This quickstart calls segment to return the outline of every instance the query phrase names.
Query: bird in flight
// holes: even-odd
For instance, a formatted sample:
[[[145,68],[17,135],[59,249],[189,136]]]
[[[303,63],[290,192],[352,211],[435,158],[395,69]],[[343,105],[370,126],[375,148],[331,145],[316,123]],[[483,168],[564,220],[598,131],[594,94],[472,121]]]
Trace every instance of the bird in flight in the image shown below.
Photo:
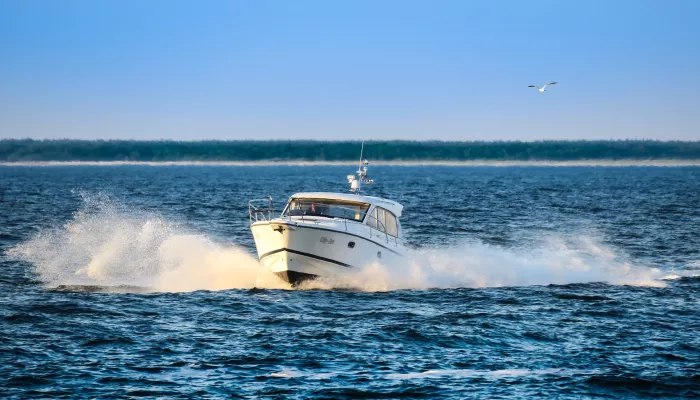
[[[557,82],[550,82],[548,83],[547,83],[540,88],[538,88],[538,91],[541,92],[545,92],[547,87],[547,86],[557,84]],[[532,88],[536,88],[538,87],[534,85],[530,85],[528,87]]]

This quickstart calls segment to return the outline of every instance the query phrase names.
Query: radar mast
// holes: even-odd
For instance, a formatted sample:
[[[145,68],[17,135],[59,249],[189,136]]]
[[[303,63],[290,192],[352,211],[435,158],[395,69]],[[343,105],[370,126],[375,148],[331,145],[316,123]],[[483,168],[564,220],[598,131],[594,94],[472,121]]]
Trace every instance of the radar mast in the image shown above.
[[[368,164],[369,164],[368,160],[363,160],[362,158],[364,146],[364,139],[362,142],[360,158],[358,169],[355,174],[347,175],[348,182],[350,185],[350,191],[356,194],[360,194],[361,192],[362,184],[371,184],[375,181],[367,177]]]

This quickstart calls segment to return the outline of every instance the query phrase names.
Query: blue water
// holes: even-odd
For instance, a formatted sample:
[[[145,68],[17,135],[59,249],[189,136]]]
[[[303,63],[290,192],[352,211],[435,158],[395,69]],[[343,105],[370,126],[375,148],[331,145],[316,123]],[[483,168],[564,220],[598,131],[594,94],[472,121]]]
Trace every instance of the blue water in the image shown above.
[[[247,200],[272,195],[278,209],[294,191],[345,191],[344,178],[354,167],[316,165],[261,167],[130,166],[0,167],[0,395],[11,397],[96,397],[447,398],[671,398],[700,397],[700,167],[374,167],[369,170],[377,182],[369,191],[405,204],[402,221],[408,240],[421,246],[400,265],[373,265],[357,270],[357,279],[321,283],[293,291],[264,273],[254,260],[254,247],[248,226]]]

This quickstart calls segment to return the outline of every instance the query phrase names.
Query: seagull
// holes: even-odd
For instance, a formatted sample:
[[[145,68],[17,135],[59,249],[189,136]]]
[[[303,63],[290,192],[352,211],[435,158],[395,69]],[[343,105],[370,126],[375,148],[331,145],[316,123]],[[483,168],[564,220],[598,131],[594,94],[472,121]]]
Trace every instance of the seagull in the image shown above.
[[[547,87],[547,86],[557,84],[557,82],[550,82],[546,84],[537,90],[540,92],[545,92]],[[530,85],[528,87],[532,88],[536,88],[538,87],[534,85]]]

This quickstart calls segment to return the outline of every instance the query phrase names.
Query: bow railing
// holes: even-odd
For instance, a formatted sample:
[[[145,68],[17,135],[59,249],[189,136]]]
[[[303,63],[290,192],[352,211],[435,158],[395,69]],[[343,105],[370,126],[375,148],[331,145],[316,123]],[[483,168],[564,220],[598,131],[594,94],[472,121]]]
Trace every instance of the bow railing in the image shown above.
[[[274,212],[273,201],[270,195],[267,199],[254,199],[249,201],[249,220],[251,225],[257,222],[269,221],[273,218]]]

